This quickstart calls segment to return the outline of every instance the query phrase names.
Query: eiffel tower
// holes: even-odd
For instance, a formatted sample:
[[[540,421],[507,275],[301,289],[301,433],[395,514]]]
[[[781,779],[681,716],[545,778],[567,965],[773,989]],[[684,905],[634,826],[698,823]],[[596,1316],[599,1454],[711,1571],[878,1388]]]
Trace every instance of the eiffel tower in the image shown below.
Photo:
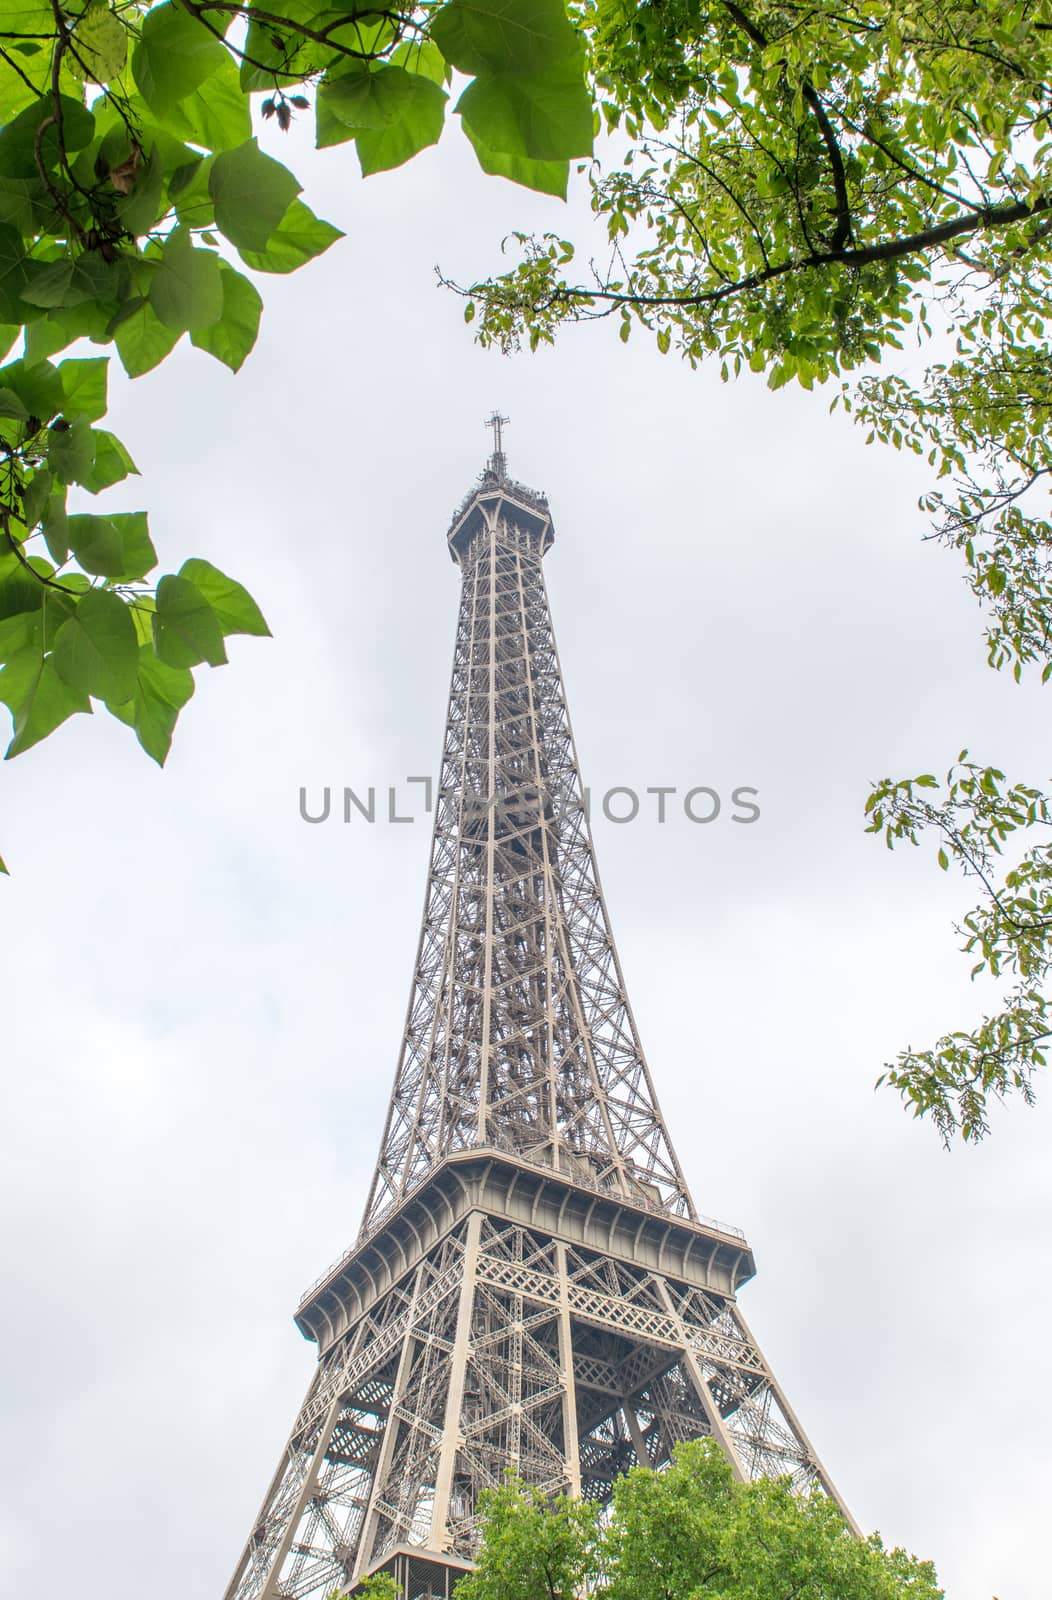
[[[319,1349],[315,1374],[230,1585],[225,1600],[318,1600],[381,1568],[395,1574],[405,1600],[446,1600],[477,1547],[479,1495],[512,1471],[541,1490],[608,1500],[616,1477],[637,1462],[660,1468],[678,1441],[714,1437],[741,1479],[789,1474],[801,1490],[824,1489],[848,1514],[747,1326],[735,1298],[755,1266],[742,1232],[699,1216],[664,1124],[633,1020],[601,890],[541,568],[554,536],[547,498],[508,477],[500,414],[493,415],[494,451],[447,533],[462,588],[424,912],[401,1051],[377,1166],[357,1243],[302,1298],[295,1321]]]

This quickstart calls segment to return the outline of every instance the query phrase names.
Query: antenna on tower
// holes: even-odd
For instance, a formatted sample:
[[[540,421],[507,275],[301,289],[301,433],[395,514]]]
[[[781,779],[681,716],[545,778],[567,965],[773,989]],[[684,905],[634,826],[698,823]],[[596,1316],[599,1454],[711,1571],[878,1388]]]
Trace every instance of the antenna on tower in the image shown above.
[[[501,482],[505,481],[507,476],[507,465],[503,447],[503,427],[510,424],[510,419],[495,410],[489,418],[485,419],[484,426],[491,428],[493,432],[494,448],[488,463],[488,470]]]

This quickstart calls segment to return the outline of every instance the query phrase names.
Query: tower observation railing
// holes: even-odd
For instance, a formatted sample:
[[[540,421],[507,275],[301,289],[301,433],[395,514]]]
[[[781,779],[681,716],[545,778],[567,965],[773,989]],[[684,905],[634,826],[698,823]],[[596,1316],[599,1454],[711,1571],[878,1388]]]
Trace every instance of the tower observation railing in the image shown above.
[[[633,1206],[665,1218],[674,1216],[663,1203],[642,1193],[634,1193],[629,1197],[573,1173],[563,1172],[549,1164],[532,1160],[509,1142],[494,1141],[489,1145],[477,1147],[479,1156],[492,1152],[512,1155],[517,1162],[540,1174],[560,1177],[572,1183],[573,1187],[607,1200],[629,1200]],[[371,1226],[360,1233],[355,1243],[318,1276],[302,1295],[296,1310],[301,1310],[313,1297],[317,1290],[351,1261],[361,1248],[381,1231],[392,1214],[424,1188],[434,1175],[432,1168],[401,1197],[392,1201],[377,1214]],[[741,1228],[697,1212],[692,1219],[679,1219],[745,1243],[746,1235]]]

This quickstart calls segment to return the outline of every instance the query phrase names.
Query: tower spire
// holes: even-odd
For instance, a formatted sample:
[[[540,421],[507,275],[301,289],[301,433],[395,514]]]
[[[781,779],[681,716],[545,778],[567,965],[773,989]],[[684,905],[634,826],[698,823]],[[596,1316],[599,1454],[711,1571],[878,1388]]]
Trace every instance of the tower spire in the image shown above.
[[[500,414],[498,410],[494,410],[490,417],[485,420],[484,425],[492,430],[494,448],[488,462],[488,470],[500,483],[507,480],[507,464],[503,446],[503,428],[510,424],[510,419]]]
[[[229,1589],[226,1600],[318,1600],[380,1568],[393,1572],[403,1595],[444,1600],[478,1548],[480,1495],[512,1470],[538,1489],[609,1501],[617,1476],[635,1462],[660,1468],[681,1439],[715,1438],[741,1479],[789,1474],[802,1490],[820,1487],[842,1504],[737,1308],[737,1290],[754,1272],[752,1253],[740,1231],[698,1217],[660,1112],[629,1004],[602,896],[541,565],[554,536],[546,498],[505,476],[501,431],[507,420],[494,412],[491,467],[454,517],[447,543],[461,573],[461,599],[423,917],[403,1037],[381,1149],[358,1242],[303,1296],[295,1320],[319,1348],[316,1372]]]

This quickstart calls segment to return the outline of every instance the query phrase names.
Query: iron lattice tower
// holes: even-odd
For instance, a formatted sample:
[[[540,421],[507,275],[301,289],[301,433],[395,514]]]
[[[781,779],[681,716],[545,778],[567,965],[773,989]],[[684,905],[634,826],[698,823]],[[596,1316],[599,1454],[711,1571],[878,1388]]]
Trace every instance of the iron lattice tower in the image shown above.
[[[677,1441],[713,1435],[742,1479],[788,1473],[800,1487],[835,1491],[742,1317],[735,1294],[755,1268],[743,1234],[698,1216],[667,1132],[633,1022],[599,882],[540,563],[554,536],[546,498],[509,479],[496,416],[494,455],[448,531],[449,552],[462,571],[462,591],[421,936],[393,1095],[359,1240],[303,1297],[295,1320],[320,1353],[313,1379],[225,1600],[317,1600],[382,1566],[397,1571],[406,1596],[445,1595],[476,1549],[478,1496],[511,1469],[541,1488],[606,1499],[617,1475],[636,1462],[661,1466]]]

